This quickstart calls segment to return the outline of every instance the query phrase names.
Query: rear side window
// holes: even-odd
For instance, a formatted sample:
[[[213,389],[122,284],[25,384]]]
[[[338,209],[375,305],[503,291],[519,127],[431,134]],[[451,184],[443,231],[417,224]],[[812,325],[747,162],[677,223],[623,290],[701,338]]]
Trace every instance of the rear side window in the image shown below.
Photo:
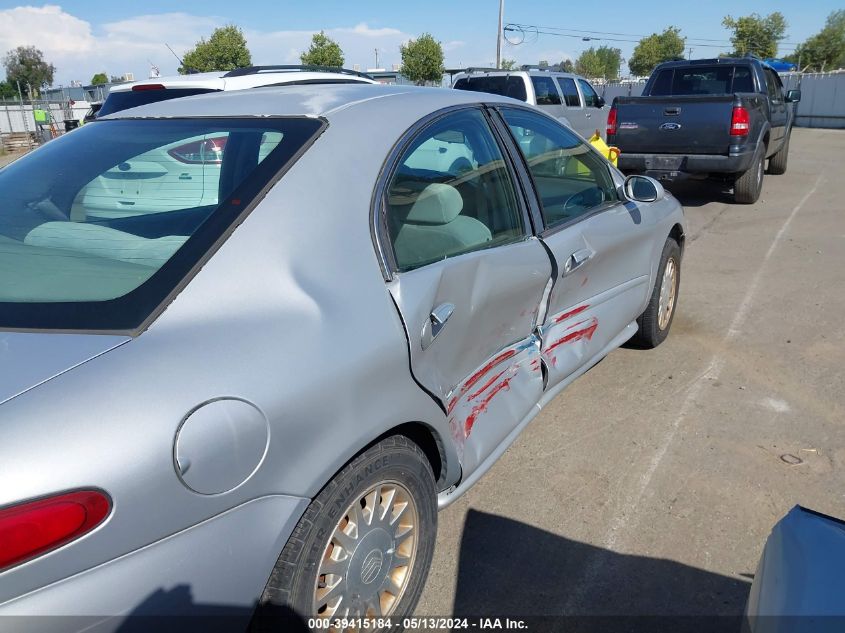
[[[144,322],[286,164],[323,128],[320,120],[299,117],[271,119],[156,119],[99,121],[41,148],[0,170],[0,186],[4,202],[0,209],[0,328],[94,330],[133,330]]]
[[[775,73],[769,69],[765,69],[765,74],[768,93],[772,102],[779,102],[782,98],[782,93],[781,82]]]
[[[558,77],[557,81],[564,98],[565,105],[568,107],[581,107],[580,99],[574,79],[562,77]]]
[[[103,117],[110,114],[131,108],[176,98],[191,96],[213,92],[217,92],[217,90],[204,88],[177,89],[131,90],[110,92],[98,113],[97,117]]]
[[[536,101],[536,105],[558,105],[562,103],[554,81],[550,76],[532,76],[531,78],[535,93]]]
[[[457,255],[510,243],[524,237],[524,227],[514,185],[500,149],[482,113],[473,109],[450,115],[435,122],[417,136],[399,160],[386,192],[386,220],[397,266],[400,271],[407,271]]]
[[[527,101],[527,96],[524,79],[520,76],[502,76],[488,76],[466,77],[457,80],[454,86],[455,89],[468,91],[483,92],[517,99],[524,102]]]

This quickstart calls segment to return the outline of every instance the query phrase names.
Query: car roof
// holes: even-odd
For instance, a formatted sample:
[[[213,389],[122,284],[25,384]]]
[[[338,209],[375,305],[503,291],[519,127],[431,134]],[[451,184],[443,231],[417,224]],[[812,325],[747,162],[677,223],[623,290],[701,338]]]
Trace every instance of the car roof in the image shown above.
[[[507,70],[497,69],[470,69],[454,74],[455,79],[467,77],[492,76],[521,76],[525,77],[538,76],[560,76],[572,78],[582,78],[582,76],[574,73],[564,71],[539,69],[540,68],[532,68],[530,69]]]
[[[320,84],[260,87],[254,90],[219,92],[162,101],[117,112],[98,120],[108,120],[128,118],[159,118],[297,116],[321,117],[352,108],[365,109],[367,103],[389,99],[394,107],[397,118],[419,118],[430,112],[456,105],[479,103],[510,103],[525,107],[523,102],[498,95],[441,88],[428,88],[415,86],[353,83],[349,84]]]
[[[294,67],[284,70],[258,70],[262,67],[256,67],[255,72],[245,72],[241,74],[240,70],[249,71],[253,69],[240,69],[236,71],[220,71],[152,78],[145,80],[116,85],[111,88],[110,92],[123,92],[133,90],[136,86],[160,85],[170,89],[189,88],[193,89],[202,88],[213,90],[238,90],[270,85],[326,82],[324,83],[377,83],[364,74],[351,72],[337,72],[318,70],[299,70]]]

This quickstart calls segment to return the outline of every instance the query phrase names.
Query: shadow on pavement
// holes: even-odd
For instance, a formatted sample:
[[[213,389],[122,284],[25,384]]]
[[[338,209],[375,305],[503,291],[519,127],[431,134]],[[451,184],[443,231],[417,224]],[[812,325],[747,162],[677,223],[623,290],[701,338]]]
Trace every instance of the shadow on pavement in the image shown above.
[[[734,200],[732,184],[715,180],[688,180],[671,183],[663,183],[665,188],[673,194],[684,207],[700,207],[710,203],[736,204]]]
[[[456,615],[501,617],[519,615],[570,616],[555,624],[566,625],[565,630],[615,630],[640,631],[687,630],[686,626],[662,626],[674,618],[685,621],[690,630],[715,630],[709,624],[715,624],[722,630],[738,631],[750,586],[747,581],[723,576],[668,560],[621,554],[565,538],[507,518],[470,510],[467,515],[461,542],[457,586],[453,611]],[[596,571],[588,584],[583,581],[590,571]],[[598,619],[607,619],[598,629]],[[577,622],[587,627],[568,626]],[[607,625],[615,623],[625,628]]]

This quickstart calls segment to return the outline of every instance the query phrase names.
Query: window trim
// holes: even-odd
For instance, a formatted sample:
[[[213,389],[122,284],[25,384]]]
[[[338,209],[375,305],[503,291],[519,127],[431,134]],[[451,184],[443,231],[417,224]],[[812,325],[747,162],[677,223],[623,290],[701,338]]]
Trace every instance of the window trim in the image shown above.
[[[550,75],[530,75],[530,82],[534,97],[534,105],[537,107],[552,107],[557,106],[566,107],[564,98],[554,77]],[[534,79],[549,79],[551,84],[555,91],[559,100],[557,104],[551,103],[539,104],[537,100],[537,93]]]
[[[542,111],[532,108],[509,104],[496,104],[493,108],[507,132],[510,143],[515,149],[519,161],[521,165],[520,173],[524,174],[529,180],[527,184],[532,196],[532,206],[536,205],[538,213],[539,224],[535,233],[539,238],[544,239],[594,216],[612,209],[623,204],[627,200],[620,196],[618,200],[605,202],[586,212],[568,221],[552,225],[547,224],[543,212],[542,201],[538,194],[537,186],[528,166],[527,161],[510,129],[502,112],[504,110],[516,110],[523,111],[529,114],[543,116],[556,123],[565,129],[569,130],[553,117]],[[604,166],[618,196],[619,190],[610,164],[606,162]],[[590,143],[583,141],[588,149],[607,162]]]
[[[198,273],[219,250],[234,232],[263,200],[269,192],[315,143],[330,125],[325,117],[308,117],[301,115],[276,115],[268,116],[246,115],[248,116],[166,117],[116,117],[95,121],[99,125],[105,125],[115,121],[137,120],[192,121],[205,119],[224,120],[249,120],[258,122],[270,120],[278,120],[310,118],[321,123],[308,140],[293,153],[287,161],[279,165],[275,173],[255,193],[239,213],[233,216],[227,227],[208,247],[167,294],[149,312],[146,318],[132,328],[95,329],[85,328],[46,328],[24,327],[4,327],[0,324],[0,331],[6,332],[72,334],[115,335],[136,338],[148,329],[191,282]],[[236,197],[232,191],[228,199]],[[33,306],[44,305],[40,303],[32,303]],[[224,204],[218,203],[218,210]]]
[[[447,117],[459,112],[474,110],[479,111],[490,130],[494,143],[502,154],[504,163],[513,184],[515,197],[522,219],[522,237],[517,241],[494,245],[489,248],[500,248],[528,239],[534,235],[534,226],[522,188],[519,175],[513,167],[510,157],[498,134],[494,123],[486,112],[485,103],[475,103],[454,105],[436,111],[418,120],[405,131],[394,144],[381,167],[371,199],[370,226],[371,236],[384,281],[391,282],[397,274],[404,274],[397,264],[387,222],[387,189],[405,152],[430,126]],[[486,249],[474,249],[450,257],[450,259],[481,251]],[[425,268],[442,260],[438,260],[406,272],[412,272]]]

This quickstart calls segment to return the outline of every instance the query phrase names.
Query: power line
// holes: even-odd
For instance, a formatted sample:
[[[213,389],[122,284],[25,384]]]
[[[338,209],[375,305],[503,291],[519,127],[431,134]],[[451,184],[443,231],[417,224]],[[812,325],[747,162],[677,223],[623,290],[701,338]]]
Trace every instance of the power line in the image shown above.
[[[640,39],[635,40],[623,39],[618,39],[607,37],[598,37],[589,39],[605,39],[610,41],[637,42],[641,39],[649,36],[638,34],[611,32],[554,27],[516,23],[510,23],[504,28],[509,31],[508,27],[514,27],[510,30],[527,30],[537,34],[555,35],[575,38],[579,37],[583,39],[583,34],[608,35],[626,37],[635,37]],[[681,36],[688,40],[694,40],[694,44],[698,46],[708,46],[719,47],[713,43],[713,45],[701,44],[698,42],[718,42],[726,46],[733,45],[730,40],[710,38],[702,38],[690,36]],[[786,42],[779,42],[780,45],[789,46],[796,46],[800,43]],[[571,33],[562,33],[566,31]]]

